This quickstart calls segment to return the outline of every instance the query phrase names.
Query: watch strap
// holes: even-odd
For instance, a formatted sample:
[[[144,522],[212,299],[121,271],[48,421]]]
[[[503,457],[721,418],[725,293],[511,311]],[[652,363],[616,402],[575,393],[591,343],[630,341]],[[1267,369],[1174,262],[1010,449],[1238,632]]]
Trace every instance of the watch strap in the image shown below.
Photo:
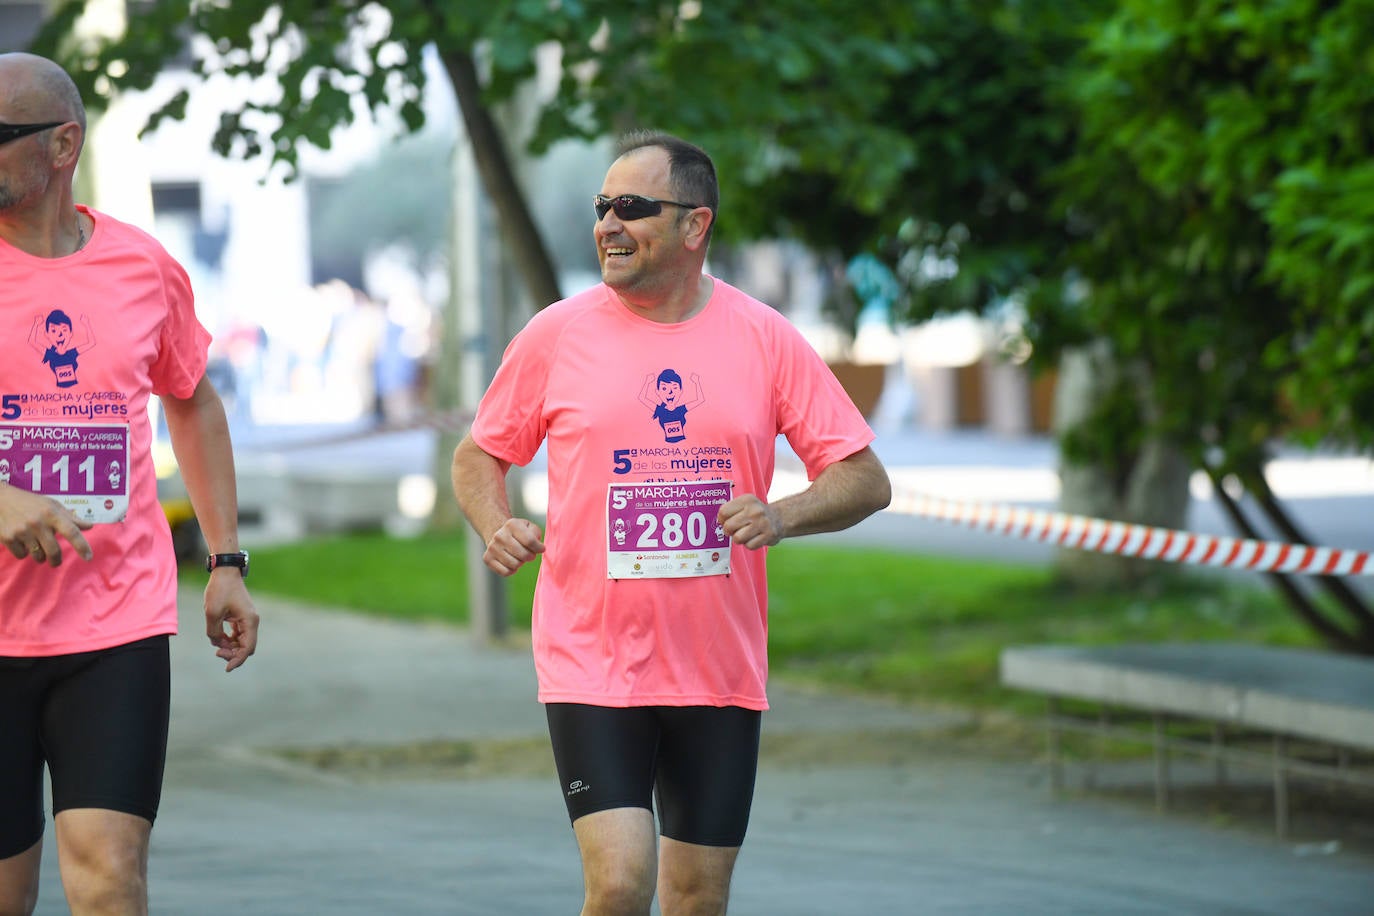
[[[232,553],[218,553],[208,555],[206,561],[206,569],[209,573],[220,566],[231,566],[239,569],[241,576],[246,577],[248,573],[249,556],[248,551],[240,551]]]

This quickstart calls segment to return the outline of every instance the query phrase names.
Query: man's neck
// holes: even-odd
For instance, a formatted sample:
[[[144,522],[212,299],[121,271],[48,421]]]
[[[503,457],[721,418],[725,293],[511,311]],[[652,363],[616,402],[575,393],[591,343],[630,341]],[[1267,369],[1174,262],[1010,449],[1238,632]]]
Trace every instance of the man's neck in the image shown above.
[[[653,296],[635,297],[617,292],[617,296],[626,307],[639,316],[658,323],[673,324],[684,322],[701,313],[709,301],[714,289],[714,280],[709,275],[698,273],[681,286],[674,288],[670,294],[664,297]]]
[[[28,208],[12,208],[0,213],[0,238],[13,247],[33,256],[43,258],[65,257],[79,249],[84,230],[80,221],[84,219],[69,197],[56,206],[44,203]]]

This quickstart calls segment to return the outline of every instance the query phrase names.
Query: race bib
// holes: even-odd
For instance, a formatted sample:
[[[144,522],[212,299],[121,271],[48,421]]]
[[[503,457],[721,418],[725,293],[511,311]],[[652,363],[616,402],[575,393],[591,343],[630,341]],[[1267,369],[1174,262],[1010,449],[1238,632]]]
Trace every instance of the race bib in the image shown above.
[[[23,423],[19,424],[0,424],[0,482],[53,498],[74,512],[78,518],[93,522],[115,522],[124,519],[128,506],[128,484],[129,426],[120,424],[97,425],[49,423]]]
[[[712,480],[668,483],[610,484],[608,488],[607,517],[608,578],[676,578],[729,574],[731,541],[717,522],[718,510],[731,499],[732,481]]]

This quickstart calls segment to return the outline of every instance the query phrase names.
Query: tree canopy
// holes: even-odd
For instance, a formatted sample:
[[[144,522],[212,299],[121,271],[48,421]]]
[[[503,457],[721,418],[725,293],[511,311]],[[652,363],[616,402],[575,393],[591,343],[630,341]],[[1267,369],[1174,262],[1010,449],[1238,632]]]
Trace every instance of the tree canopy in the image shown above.
[[[1219,462],[1226,471],[1253,476],[1273,443],[1291,434],[1366,448],[1374,444],[1374,314],[1366,300],[1374,289],[1373,196],[1374,89],[1367,49],[1374,34],[1374,6],[1367,2],[1140,2],[1129,0],[1094,40],[1074,88],[1084,136],[1060,183],[1062,207],[1083,220],[1084,233],[1069,258],[1091,285],[1088,308],[1094,332],[1108,332],[1122,352],[1147,356],[1166,411],[1160,422],[1189,444],[1197,464]]]

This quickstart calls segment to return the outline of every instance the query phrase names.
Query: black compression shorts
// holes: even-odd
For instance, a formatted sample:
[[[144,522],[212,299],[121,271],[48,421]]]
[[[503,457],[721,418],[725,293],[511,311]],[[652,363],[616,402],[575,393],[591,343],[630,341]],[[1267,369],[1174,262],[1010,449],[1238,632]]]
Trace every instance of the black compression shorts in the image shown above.
[[[757,769],[761,712],[735,707],[606,707],[551,702],[546,708],[555,760],[571,821],[597,811],[621,807],[639,807],[651,810],[656,797],[662,836],[680,841],[707,846],[740,847],[747,829]]]
[[[154,820],[159,805],[168,734],[170,679],[168,636],[158,636],[103,650],[50,657],[0,657],[0,817],[0,859],[15,855],[31,847],[43,835],[43,767],[48,765],[54,814],[73,808],[97,808],[123,812]]]

